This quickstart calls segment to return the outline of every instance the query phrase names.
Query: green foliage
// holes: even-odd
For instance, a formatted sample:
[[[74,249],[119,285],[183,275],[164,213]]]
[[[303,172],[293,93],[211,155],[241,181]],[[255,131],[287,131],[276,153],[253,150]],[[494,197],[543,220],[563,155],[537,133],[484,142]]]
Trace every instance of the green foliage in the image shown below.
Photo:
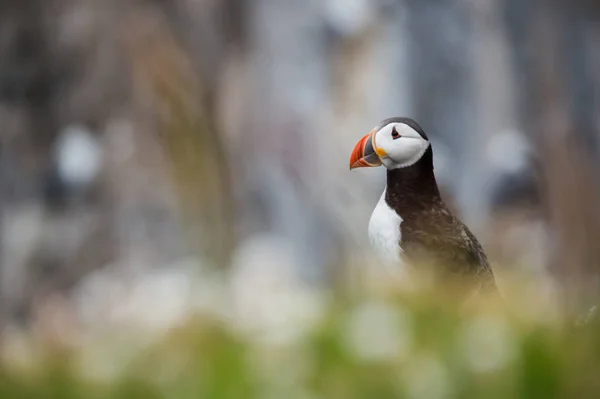
[[[136,335],[115,334],[109,337],[97,337],[66,349],[47,346],[36,350],[36,361],[23,362],[14,356],[4,356],[0,384],[1,398],[204,398],[208,399],[261,398],[449,398],[543,398],[600,397],[600,324],[596,319],[581,327],[552,309],[531,305],[532,300],[525,297],[502,306],[493,301],[483,301],[464,307],[428,291],[408,295],[366,294],[345,303],[323,302],[318,318],[300,335],[278,340],[270,340],[265,332],[247,332],[233,319],[207,314],[191,315],[185,323],[142,345]],[[101,349],[89,352],[95,346]]]

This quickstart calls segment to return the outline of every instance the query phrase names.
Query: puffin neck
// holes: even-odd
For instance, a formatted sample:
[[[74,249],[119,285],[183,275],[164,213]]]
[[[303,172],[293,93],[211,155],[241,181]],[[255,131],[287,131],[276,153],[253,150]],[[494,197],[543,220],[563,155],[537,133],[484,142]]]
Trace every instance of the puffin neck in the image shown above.
[[[420,211],[431,209],[434,206],[445,206],[441,198],[434,174],[433,161],[433,153],[430,146],[421,158],[413,165],[403,168],[387,170],[387,180],[386,201],[390,207],[396,211],[400,216],[404,218]]]

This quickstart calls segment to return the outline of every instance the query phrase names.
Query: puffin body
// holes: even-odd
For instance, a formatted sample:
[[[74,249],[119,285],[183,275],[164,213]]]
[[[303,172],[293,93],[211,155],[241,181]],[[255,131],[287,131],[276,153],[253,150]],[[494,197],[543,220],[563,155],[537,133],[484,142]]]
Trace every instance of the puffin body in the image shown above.
[[[475,290],[488,289],[496,290],[495,280],[487,258],[479,242],[466,226],[450,212],[441,197],[433,171],[433,152],[429,140],[421,127],[413,119],[396,117],[384,120],[357,143],[350,160],[350,168],[384,166],[387,170],[387,182],[386,187],[371,216],[368,230],[371,243],[377,253],[388,263],[396,264],[398,268],[421,264],[430,265],[443,275],[458,277]]]

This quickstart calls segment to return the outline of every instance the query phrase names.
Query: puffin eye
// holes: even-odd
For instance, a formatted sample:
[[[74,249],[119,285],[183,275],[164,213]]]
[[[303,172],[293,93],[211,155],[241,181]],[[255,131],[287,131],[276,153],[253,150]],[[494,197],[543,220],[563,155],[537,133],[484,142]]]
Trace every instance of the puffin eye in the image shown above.
[[[393,139],[395,140],[396,139],[400,138],[401,136],[398,132],[395,127],[394,127],[391,134]]]

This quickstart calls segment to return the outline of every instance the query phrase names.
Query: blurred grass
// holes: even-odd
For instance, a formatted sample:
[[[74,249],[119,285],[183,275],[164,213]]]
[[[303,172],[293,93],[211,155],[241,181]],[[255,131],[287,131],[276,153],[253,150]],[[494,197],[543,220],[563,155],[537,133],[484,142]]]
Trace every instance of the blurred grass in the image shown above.
[[[181,222],[192,247],[215,265],[229,264],[230,253],[234,245],[232,220],[233,212],[229,164],[221,140],[221,136],[207,109],[206,93],[198,69],[181,39],[174,34],[164,18],[153,13],[146,15],[136,12],[126,28],[124,45],[130,64],[138,113],[144,118],[150,119],[160,133],[159,141],[168,158],[174,191],[181,207]]]
[[[506,301],[484,298],[465,306],[434,287],[425,287],[411,293],[382,288],[341,300],[322,301],[319,314],[302,334],[277,341],[267,339],[269,331],[245,332],[236,319],[207,312],[191,312],[186,322],[171,329],[165,334],[144,344],[141,335],[112,331],[110,336],[87,338],[62,346],[43,344],[32,337],[17,335],[5,340],[0,375],[0,390],[2,398],[337,398],[533,398],[600,397],[600,322],[595,319],[585,326],[576,327],[574,320],[541,301],[529,289],[514,290]],[[293,316],[283,313],[284,320]]]

